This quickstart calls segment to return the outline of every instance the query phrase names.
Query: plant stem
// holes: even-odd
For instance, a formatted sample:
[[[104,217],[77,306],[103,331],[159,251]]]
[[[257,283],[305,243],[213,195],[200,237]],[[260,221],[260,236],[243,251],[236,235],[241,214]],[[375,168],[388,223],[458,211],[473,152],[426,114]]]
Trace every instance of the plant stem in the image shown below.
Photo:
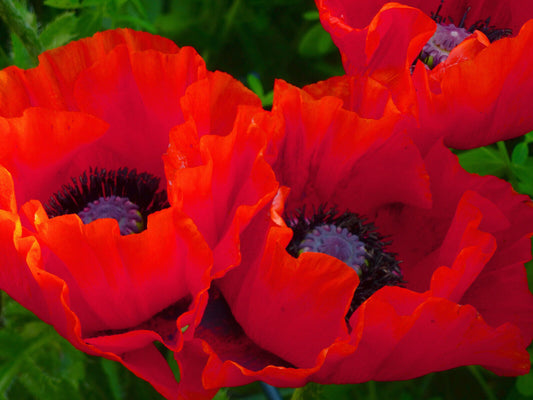
[[[4,327],[5,323],[3,311],[3,302],[4,292],[2,291],[0,291],[0,329]]]
[[[21,40],[33,62],[36,66],[38,62],[38,55],[44,50],[35,30],[30,25],[26,23],[23,17],[11,0],[0,0],[0,16],[11,31],[15,33]]]
[[[497,146],[500,153],[508,170],[510,171],[511,161],[506,145],[504,141],[499,141],[498,143],[497,141]]]
[[[277,389],[273,386],[267,384],[263,382],[260,382],[262,388],[268,400],[282,400],[282,398]]]
[[[377,386],[375,381],[370,381],[366,384],[368,384],[369,392],[369,396],[367,397],[371,400],[377,400],[379,399],[377,390]]]
[[[496,396],[494,394],[477,367],[475,366],[468,366],[468,368],[476,380],[479,384],[489,400],[498,400]]]
[[[295,389],[291,397],[291,400],[317,400],[321,398],[322,389],[322,385],[310,382],[306,386]]]

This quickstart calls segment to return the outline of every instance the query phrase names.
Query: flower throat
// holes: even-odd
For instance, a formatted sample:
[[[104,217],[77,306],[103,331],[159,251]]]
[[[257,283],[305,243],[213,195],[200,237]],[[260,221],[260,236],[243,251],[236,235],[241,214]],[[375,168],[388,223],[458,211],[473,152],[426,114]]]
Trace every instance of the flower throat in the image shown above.
[[[121,168],[117,170],[91,168],[76,178],[71,178],[72,183],[63,185],[61,189],[50,197],[48,203],[44,206],[47,213],[50,218],[66,214],[77,214],[85,224],[101,218],[111,218],[117,220],[122,235],[138,233],[146,229],[148,215],[159,210],[169,207],[166,191],[158,191],[160,179],[149,173],[137,173],[135,169]]]
[[[293,216],[285,216],[286,223],[293,231],[293,237],[286,249],[292,256],[296,257],[305,252],[316,252],[330,255],[342,261],[355,270],[359,276],[360,282],[353,296],[349,312],[346,316],[347,320],[359,306],[375,292],[385,286],[398,286],[404,284],[403,275],[395,254],[388,252],[386,248],[391,242],[385,242],[372,223],[367,222],[358,215],[347,211],[341,214],[334,208],[327,209],[321,205],[311,217],[307,217],[304,209]]]
[[[460,22],[456,25],[451,17],[444,17],[439,14],[441,10],[444,0],[442,0],[436,12],[431,12],[431,17],[437,24],[436,32],[424,46],[418,58],[430,68],[433,68],[443,61],[445,61],[452,50],[469,36],[476,30],[480,31],[487,36],[490,42],[495,41],[512,34],[511,29],[497,29],[494,25],[490,25],[490,16],[484,20],[478,20],[468,28],[465,27],[465,21],[471,9],[470,5],[464,13]]]

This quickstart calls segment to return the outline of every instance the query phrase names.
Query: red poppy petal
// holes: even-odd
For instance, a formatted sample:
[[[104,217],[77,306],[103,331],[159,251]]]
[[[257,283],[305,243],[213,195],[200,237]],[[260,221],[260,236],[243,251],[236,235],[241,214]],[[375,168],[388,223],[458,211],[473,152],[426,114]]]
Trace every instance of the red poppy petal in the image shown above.
[[[344,318],[348,311],[353,293],[358,284],[358,278],[354,270],[335,258],[323,254],[305,253],[296,259],[289,255],[285,250],[291,235],[290,228],[272,228],[260,262],[251,262],[244,257],[242,264],[222,279],[218,283],[235,317],[250,338],[261,347],[273,353],[292,364],[309,369],[314,366],[318,354],[338,337],[346,333]],[[243,238],[243,247],[250,241]],[[249,239],[257,236],[250,232]]]
[[[453,48],[448,56],[445,61],[439,64],[434,70],[432,74],[435,73],[436,68],[442,68],[444,69],[458,62],[474,58],[478,53],[490,45],[490,41],[488,39],[483,33],[479,31],[475,31],[474,33],[454,48]]]
[[[272,139],[279,153],[273,167],[281,184],[291,187],[288,209],[293,210],[300,208],[305,204],[317,205],[325,203],[336,205],[342,210],[348,209],[369,215],[384,204],[394,202],[418,204],[426,208],[430,202],[427,177],[424,166],[417,149],[406,134],[399,130],[404,126],[396,109],[390,110],[379,120],[361,118],[355,113],[342,109],[342,101],[329,96],[314,101],[304,92],[279,80],[276,84],[273,113],[281,116],[285,123],[283,136]],[[401,169],[389,169],[387,165],[402,165]]]
[[[177,54],[167,54],[153,50],[142,52],[133,52],[131,56],[132,72],[149,119],[160,126],[156,130],[167,132],[173,126],[184,121],[181,108],[180,99],[185,94],[188,87],[195,82],[206,77],[207,72],[204,61],[192,47],[183,47]]]
[[[324,362],[326,351],[322,352],[317,359],[316,366],[312,368],[295,368],[288,365],[274,355],[263,350],[256,345],[245,335],[240,332],[225,332],[214,334],[208,330],[198,331],[199,339],[185,343],[183,350],[176,354],[176,358],[180,361],[180,366],[185,372],[186,376],[193,380],[187,386],[194,386],[197,391],[200,387],[209,389],[232,386],[241,386],[259,380],[278,387],[288,387],[303,386]],[[198,383],[197,372],[201,372],[201,387]],[[194,344],[195,354],[188,351]]]
[[[326,364],[319,373],[319,382],[338,383],[350,383],[377,380],[383,381],[411,379],[428,373],[452,368],[463,365],[479,364],[502,375],[511,375],[522,374],[529,369],[529,357],[522,344],[518,330],[508,324],[495,329],[488,326],[482,319],[473,307],[458,305],[448,300],[415,293],[396,287],[386,287],[377,292],[355,312],[350,321],[353,327],[351,346],[353,353],[343,359],[326,360]],[[411,303],[407,309],[401,307],[404,302]],[[341,343],[339,347],[346,346]]]
[[[159,112],[154,114],[150,96],[157,95],[159,91],[155,88],[153,93],[148,92],[145,86],[139,88],[130,60],[131,56],[125,46],[118,46],[103,58],[81,73],[76,83],[74,93],[78,105],[82,111],[95,115],[109,123],[110,127],[106,135],[98,142],[81,153],[80,158],[93,159],[95,145],[98,149],[98,157],[106,168],[111,169],[125,166],[152,173],[159,177],[163,177],[163,164],[160,157],[165,151],[168,145],[168,132],[170,128],[180,122],[181,113],[175,100],[176,109],[169,109],[170,114],[163,116]],[[179,55],[159,56],[167,61],[165,68],[172,69],[173,65],[190,62],[187,58]],[[135,58],[137,71],[146,57],[156,58],[153,52],[147,52]],[[187,84],[181,81],[179,85],[171,85],[170,89],[180,89]],[[183,76],[176,80],[188,79],[189,72],[182,68]],[[162,65],[155,63],[154,73],[163,73],[156,68]],[[179,97],[180,93],[170,93],[165,96],[175,96]],[[144,62],[145,67],[154,66]],[[146,91],[141,94],[141,89]]]
[[[355,112],[363,118],[372,119],[380,119],[386,114],[394,112],[399,112],[392,100],[390,90],[379,82],[369,77],[357,77],[346,75],[335,77],[303,87],[303,90],[308,93],[316,100],[326,96],[333,96],[343,100],[343,108]]]
[[[207,79],[201,80],[189,87],[181,100],[181,105],[187,118],[193,118],[196,123],[199,136],[210,135],[217,135],[224,136],[231,132],[239,106],[247,105],[261,109],[261,102],[257,95],[252,92],[241,83],[230,75],[219,71],[208,72]]]
[[[526,272],[523,264],[531,258],[530,236],[533,223],[533,207],[527,196],[519,195],[512,190],[509,184],[494,177],[481,177],[468,173],[461,168],[455,156],[439,143],[434,146],[425,159],[432,186],[434,208],[427,210],[405,207],[401,208],[395,207],[380,210],[376,223],[382,233],[393,237],[390,249],[399,255],[408,288],[422,292],[429,287],[432,275],[438,267],[445,266],[453,270],[441,269],[436,275],[443,274],[440,279],[434,276],[433,288],[440,287],[439,295],[446,295],[463,304],[472,304],[490,325],[495,327],[510,322],[520,328],[527,343],[533,336],[533,326],[531,320],[533,313],[533,297],[528,289]],[[496,251],[491,255],[491,240],[483,232],[487,233],[496,240]],[[467,250],[476,242],[480,247]],[[459,261],[476,261],[468,265]]]
[[[346,72],[351,75],[368,74],[381,83],[406,90],[410,90],[409,67],[424,45],[431,37],[435,30],[435,24],[432,20],[419,10],[396,3],[390,3],[382,7],[372,21],[368,20],[365,25],[352,24],[351,19],[357,17],[360,6],[355,2],[328,1],[324,0],[317,3],[324,28],[331,33],[333,40],[343,56],[343,62]],[[361,29],[368,24],[367,28]]]
[[[153,344],[144,348],[129,352],[122,355],[120,362],[139,377],[149,382],[160,393],[167,399],[177,400],[181,399],[178,394],[178,385],[172,371],[168,365],[167,361]]]
[[[202,290],[206,290],[209,283],[208,273],[211,260],[205,244],[192,223],[170,208],[149,216],[148,229],[136,235],[120,236],[117,221],[110,219],[99,219],[85,226],[76,215],[66,215],[49,219],[39,203],[29,203],[22,207],[28,219],[33,222],[47,258],[47,270],[64,279],[70,289],[72,308],[83,322],[83,333],[92,333],[112,329],[133,328],[168,306],[191,293],[195,294]]]
[[[430,286],[434,296],[447,298],[459,304],[465,292],[475,280],[496,250],[496,239],[491,235],[477,229],[483,217],[479,209],[475,206],[478,195],[473,192],[467,192],[458,206],[457,212],[440,249],[439,259],[443,262],[445,257],[450,257],[454,262],[444,263],[433,273]],[[452,242],[460,242],[456,244]]]
[[[499,269],[484,271],[469,288],[461,300],[466,303],[473,304],[493,327],[508,321],[519,327],[523,336],[523,345],[528,346],[533,338],[533,299],[529,291],[527,279],[522,263],[515,263]],[[522,241],[518,246],[527,247],[526,242]]]
[[[17,160],[33,168],[46,166],[63,158],[77,148],[93,141],[102,136],[108,128],[108,124],[93,116],[78,112],[53,111],[42,108],[30,108],[25,110],[22,117],[7,120],[11,129],[10,134],[16,137],[17,153]]]
[[[533,296],[528,289],[526,272],[523,264],[531,259],[531,246],[529,238],[531,235],[533,223],[533,205],[527,196],[516,194],[508,183],[491,176],[481,177],[468,173],[459,167],[457,158],[440,146],[435,146],[426,159],[430,175],[434,176],[436,197],[449,204],[455,204],[456,199],[465,189],[476,190],[485,200],[477,200],[477,205],[484,215],[479,229],[491,233],[496,239],[498,248],[470,289],[466,292],[462,301],[474,305],[488,323],[495,327],[509,321],[520,328],[525,338],[533,339],[533,325],[530,320],[533,313]],[[432,170],[444,170],[452,174],[436,173]],[[438,205],[439,209],[444,210],[444,205]],[[454,182],[453,188],[446,182]]]
[[[1,162],[10,168],[16,179],[17,196],[20,203],[25,202],[32,198],[47,199],[53,194],[50,188],[54,191],[59,189],[63,184],[67,183],[64,175],[57,174],[57,170],[65,170],[78,163],[78,155],[82,149],[105,134],[108,126],[105,122],[93,116],[78,112],[54,111],[41,108],[28,108],[21,117],[3,120],[2,127],[6,127],[0,134],[11,142],[11,150]]]
[[[256,213],[267,205],[276,194],[277,186],[272,170],[262,157],[262,151],[266,145],[263,133],[251,121],[257,112],[256,107],[241,109],[237,115],[233,131],[227,136],[208,135],[200,138],[199,147],[196,137],[200,135],[196,123],[189,122],[179,126],[171,131],[171,141],[169,153],[165,159],[170,203],[179,205],[195,222],[211,247],[214,248],[215,258],[214,274],[221,274],[229,267],[239,262],[239,235]],[[192,156],[195,162],[201,157],[202,165],[192,168],[181,168],[180,165],[187,165]],[[193,155],[197,145],[201,155]],[[189,146],[184,138],[189,138]],[[185,146],[183,151],[177,146]],[[176,155],[180,161],[176,165]]]
[[[458,305],[443,299],[430,298],[419,307],[414,314],[407,318],[409,327],[376,376],[376,380],[396,380],[419,376],[431,371],[449,369],[457,366],[477,364],[503,375],[524,374],[529,368],[529,356],[523,347],[518,330],[508,324],[495,329],[488,326],[473,307],[466,305]],[[439,344],[436,349],[435,343]],[[404,367],[408,365],[408,370]]]
[[[180,369],[180,379],[178,391],[178,398],[186,400],[209,400],[213,398],[218,391],[219,387],[208,389],[204,387],[203,380],[203,371],[207,362],[208,358],[207,354],[203,350],[203,345],[202,341],[197,339],[185,342],[183,349],[179,353],[175,353],[175,357]]]
[[[34,237],[25,237],[25,231],[22,227],[16,209],[13,187],[13,182],[11,176],[7,170],[0,166],[0,242],[3,266],[0,270],[0,283],[3,289],[12,297],[24,306],[32,309],[42,320],[51,321],[44,296],[34,277],[34,271],[26,263],[33,265],[34,261],[38,259],[39,245]],[[57,313],[59,318],[62,313]]]
[[[130,29],[117,29],[113,30],[97,33],[93,37],[73,42],[59,48],[45,52],[39,56],[40,63],[38,67],[26,71],[15,67],[9,67],[0,72],[0,115],[6,117],[13,117],[20,116],[25,109],[30,107],[39,106],[60,110],[78,111],[77,107],[73,97],[73,87],[79,73],[119,45],[125,45],[130,51],[152,49],[167,53],[174,53],[178,51],[178,47],[170,40],[143,32],[137,32]]]
[[[11,174],[0,164],[0,211],[10,213],[14,215],[17,211],[13,180]]]

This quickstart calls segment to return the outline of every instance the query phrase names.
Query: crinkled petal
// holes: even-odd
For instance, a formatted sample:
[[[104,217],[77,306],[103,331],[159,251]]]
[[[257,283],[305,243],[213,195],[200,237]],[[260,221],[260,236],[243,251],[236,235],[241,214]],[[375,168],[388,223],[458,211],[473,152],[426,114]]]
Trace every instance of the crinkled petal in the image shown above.
[[[281,184],[290,187],[291,191],[288,202],[288,210],[294,211],[307,204],[317,206],[321,204],[337,205],[340,211],[351,209],[363,214],[371,214],[382,205],[391,202],[409,203],[427,207],[431,201],[425,169],[417,149],[401,128],[405,126],[396,108],[390,109],[379,119],[366,119],[342,108],[342,101],[329,95],[316,101],[304,92],[279,80],[276,84],[273,112],[274,116],[283,120],[285,130],[273,132],[273,167]],[[402,168],[389,168],[388,165],[402,165]]]
[[[447,296],[462,304],[472,304],[480,313],[486,322],[495,327],[510,322],[519,327],[527,344],[531,340],[532,334],[533,297],[528,288],[524,265],[531,257],[530,237],[533,224],[533,208],[528,198],[513,191],[508,183],[491,176],[483,177],[468,173],[462,169],[454,155],[439,143],[434,146],[425,159],[431,181],[433,204],[432,209],[422,210],[412,207],[391,207],[380,210],[376,223],[382,233],[393,237],[390,249],[401,256],[403,272],[409,288],[421,292],[425,291],[431,284],[446,289]],[[470,257],[479,257],[478,270],[467,268],[466,260]],[[468,253],[469,242],[476,243],[478,255]],[[443,266],[457,271],[442,270],[435,275],[436,269]],[[456,287],[456,278],[463,283]],[[494,239],[497,248],[492,249]]]
[[[367,8],[366,2],[348,2],[340,0],[316,0],[321,20],[325,29],[332,35],[332,39],[340,50],[346,72],[350,75],[370,75],[382,84],[389,85],[400,91],[411,93],[412,85],[410,81],[409,70],[410,66],[417,56],[426,42],[430,39],[435,30],[435,22],[418,9],[395,3],[389,3],[374,12]],[[372,15],[376,17],[368,19],[365,23],[361,24],[359,18]],[[398,105],[402,103],[404,99],[399,99]]]
[[[46,270],[65,281],[70,290],[70,301],[73,310],[83,322],[82,327],[84,334],[94,336],[103,331],[133,328],[184,297],[193,297],[207,290],[209,283],[209,271],[212,261],[208,248],[192,222],[172,208],[150,215],[147,229],[140,234],[121,236],[117,221],[110,219],[100,219],[85,225],[76,215],[67,215],[49,219],[39,203],[27,203],[22,209],[27,219],[33,223],[46,258]]]
[[[27,70],[22,70],[16,67],[9,67],[0,72],[0,115],[4,117],[13,117],[20,116],[24,110],[30,107],[45,107],[57,110],[79,111],[73,93],[73,88],[79,74],[118,46],[124,46],[130,51],[140,51],[151,49],[170,54],[178,52],[178,47],[170,40],[143,32],[137,32],[130,29],[117,29],[94,34],[93,37],[73,42],[61,47],[45,52],[39,56],[39,67]]]
[[[252,118],[259,110],[254,107],[241,109],[236,118],[235,128],[226,136],[209,135],[201,137],[196,121],[192,119],[172,130],[169,150],[165,159],[168,182],[169,201],[175,205],[179,205],[195,222],[208,243],[214,250],[215,258],[214,275],[223,274],[225,270],[238,264],[240,260],[239,236],[256,213],[267,205],[277,192],[277,184],[272,171],[263,158],[262,151],[266,145],[264,133],[252,122]]]
[[[206,79],[199,81],[188,88],[185,94],[181,99],[181,106],[188,118],[195,119],[199,137],[210,134],[224,136],[228,134],[233,128],[238,108],[242,106],[247,106],[261,108],[261,102],[257,95],[252,92],[241,83],[230,75],[219,71],[209,72]]]
[[[489,327],[472,306],[456,304],[444,298],[431,297],[426,294],[419,294],[397,287],[386,287],[377,292],[354,313],[350,320],[353,329],[351,342],[338,344],[348,355],[342,358],[332,357],[320,371],[317,381],[332,383],[354,383],[372,380],[400,380],[411,379],[428,373],[452,368],[463,365],[479,364],[502,375],[512,375],[525,373],[529,368],[529,357],[520,339],[520,333],[516,327],[505,325],[498,328]]]
[[[327,347],[339,336],[346,334],[345,317],[358,282],[357,275],[354,270],[333,257],[322,254],[306,253],[296,259],[287,253],[285,249],[292,235],[290,229],[280,227],[271,229],[261,261],[244,256],[241,265],[220,280],[218,284],[236,319],[254,342],[294,365],[308,368],[313,366],[320,351]],[[243,246],[252,247],[251,240],[243,239]],[[246,237],[255,238],[253,231]]]

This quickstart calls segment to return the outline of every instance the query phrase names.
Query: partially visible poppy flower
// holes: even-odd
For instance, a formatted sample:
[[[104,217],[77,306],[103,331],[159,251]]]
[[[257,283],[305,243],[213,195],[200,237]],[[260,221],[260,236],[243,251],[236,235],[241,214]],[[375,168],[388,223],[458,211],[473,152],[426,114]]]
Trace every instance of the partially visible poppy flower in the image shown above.
[[[370,76],[393,90],[393,96],[399,107],[414,114],[420,121],[421,128],[412,134],[424,153],[442,136],[446,145],[457,148],[472,148],[522,135],[533,129],[533,118],[524,106],[533,92],[533,85],[529,78],[533,71],[533,59],[529,51],[533,26],[527,20],[533,16],[528,3],[521,1],[505,4],[494,1],[406,1],[406,5],[381,1],[355,2],[339,0],[316,0],[322,22],[341,52],[346,72],[356,76]],[[430,70],[419,58],[436,68]]]
[[[119,361],[169,399],[178,398],[178,385],[168,363],[152,342],[159,341],[173,351],[179,351],[185,338],[192,335],[203,313],[213,272],[213,249],[228,256],[215,265],[222,270],[224,262],[237,264],[238,242],[220,226],[204,229],[203,220],[194,221],[172,198],[168,203],[163,159],[172,127],[185,121],[184,112],[204,108],[211,98],[225,98],[226,104],[219,110],[231,125],[239,103],[259,108],[260,100],[227,74],[207,72],[202,58],[191,48],[179,48],[169,40],[145,33],[119,29],[100,33],[94,36],[42,54],[38,68],[24,71],[12,66],[0,72],[0,251],[1,255],[0,287],[17,301],[48,323],[80,350]],[[232,214],[225,214],[229,227],[253,217],[252,205],[267,195],[259,190],[246,197],[246,210],[232,221]],[[251,173],[236,184],[245,186],[262,179]],[[223,169],[215,159],[211,168]],[[194,96],[185,96],[189,89],[196,91]],[[220,127],[205,126],[214,132]]]

